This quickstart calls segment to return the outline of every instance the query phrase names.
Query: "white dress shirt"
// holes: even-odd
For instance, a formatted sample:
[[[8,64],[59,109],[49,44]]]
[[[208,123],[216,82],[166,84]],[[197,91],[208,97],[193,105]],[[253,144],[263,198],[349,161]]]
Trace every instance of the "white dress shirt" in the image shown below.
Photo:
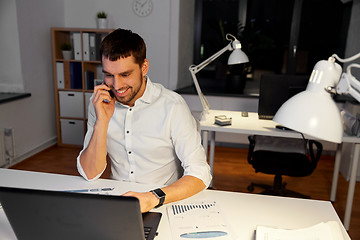
[[[142,97],[136,100],[135,105],[132,107],[116,102],[114,113],[109,123],[107,134],[107,153],[111,160],[111,177],[114,179],[142,183],[149,183],[161,185],[170,185],[184,175],[190,175],[198,178],[202,180],[206,186],[209,186],[212,177],[210,172],[210,168],[206,161],[205,153],[201,143],[201,138],[197,128],[197,123],[193,117],[184,99],[178,94],[165,88],[161,84],[154,83],[153,84],[147,76],[146,89]],[[96,119],[95,108],[90,100],[88,115],[88,128],[84,142],[84,146],[77,159],[77,165],[79,173],[88,180],[81,166],[79,159],[83,150],[87,148],[92,135]],[[101,174],[93,179],[100,178]]]

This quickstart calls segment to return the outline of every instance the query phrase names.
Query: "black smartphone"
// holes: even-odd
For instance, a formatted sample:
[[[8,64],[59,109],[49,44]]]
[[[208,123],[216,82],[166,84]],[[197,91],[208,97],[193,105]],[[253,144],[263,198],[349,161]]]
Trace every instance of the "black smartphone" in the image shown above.
[[[110,90],[108,90],[109,93],[111,98],[114,98],[115,97],[114,93]],[[109,87],[105,82],[104,80],[103,84],[107,86],[108,87]]]
[[[112,90],[108,90],[110,97],[113,98],[115,97],[114,92],[113,94]],[[103,84],[104,84],[108,87],[109,87],[104,81]],[[110,102],[108,100],[104,100],[104,102]]]
[[[108,90],[109,93],[111,98],[114,98],[115,96],[112,90]]]

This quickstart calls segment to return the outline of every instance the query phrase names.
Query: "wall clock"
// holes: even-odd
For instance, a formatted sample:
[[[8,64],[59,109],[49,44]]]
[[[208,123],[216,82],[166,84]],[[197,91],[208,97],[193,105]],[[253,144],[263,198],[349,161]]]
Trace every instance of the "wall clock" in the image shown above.
[[[153,5],[152,0],[133,0],[133,2],[132,7],[135,14],[142,17],[145,17],[151,14],[153,7]]]

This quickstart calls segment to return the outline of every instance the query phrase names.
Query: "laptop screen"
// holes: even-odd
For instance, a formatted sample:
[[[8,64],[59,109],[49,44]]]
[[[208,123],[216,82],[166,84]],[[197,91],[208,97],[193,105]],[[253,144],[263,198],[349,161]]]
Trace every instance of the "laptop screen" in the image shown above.
[[[260,88],[258,108],[258,113],[259,119],[265,119],[272,120],[277,111],[283,103],[293,96],[300,92],[305,90],[307,86],[309,80],[309,76],[305,75],[291,75],[269,74],[262,74],[260,81]]]

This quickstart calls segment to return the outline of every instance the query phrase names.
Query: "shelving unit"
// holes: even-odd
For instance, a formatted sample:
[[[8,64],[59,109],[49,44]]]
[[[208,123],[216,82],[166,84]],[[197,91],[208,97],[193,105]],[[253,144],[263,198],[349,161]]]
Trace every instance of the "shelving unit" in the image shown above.
[[[87,111],[88,103],[93,91],[94,81],[102,82],[101,60],[99,54],[99,46],[102,38],[114,29],[66,28],[51,28],[52,50],[52,55],[56,117],[58,144],[60,146],[78,146],[83,144],[84,135],[86,132]],[[69,43],[72,47],[72,58],[69,60],[64,60],[60,46],[64,43]]]

